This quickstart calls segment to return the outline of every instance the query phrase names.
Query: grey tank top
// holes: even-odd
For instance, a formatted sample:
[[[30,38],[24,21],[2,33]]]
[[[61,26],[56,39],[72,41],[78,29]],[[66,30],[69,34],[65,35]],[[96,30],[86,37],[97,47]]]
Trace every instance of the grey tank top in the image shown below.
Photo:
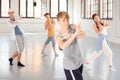
[[[74,70],[77,69],[82,65],[83,61],[81,53],[78,45],[77,38],[75,38],[71,44],[63,50],[64,55],[63,64],[64,69],[70,70]],[[68,34],[72,34],[76,31],[72,28],[73,26],[71,23],[69,26],[69,30]],[[63,34],[59,33],[58,34],[57,36],[61,37],[63,41],[67,41],[67,38],[63,38],[65,37],[61,35]]]

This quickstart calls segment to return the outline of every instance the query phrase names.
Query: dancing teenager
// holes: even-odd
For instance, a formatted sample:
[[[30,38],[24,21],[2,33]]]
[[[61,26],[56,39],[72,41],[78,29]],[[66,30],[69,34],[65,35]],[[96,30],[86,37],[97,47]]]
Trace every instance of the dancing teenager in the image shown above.
[[[92,19],[93,19],[95,23],[93,27],[95,31],[98,35],[97,45],[96,49],[92,55],[88,58],[86,63],[89,64],[95,59],[99,56],[100,56],[103,51],[107,54],[106,55],[109,67],[110,70],[116,70],[113,68],[112,59],[112,51],[110,47],[108,36],[107,29],[111,27],[104,21],[100,20],[99,16],[97,15],[99,14],[93,14]]]
[[[81,30],[81,26],[80,25],[70,24],[69,23],[69,15],[68,13],[63,11],[64,12],[59,12],[57,15],[57,20],[60,26],[60,29],[57,35],[56,39],[58,43],[59,47],[59,49],[63,51],[64,55],[63,64],[65,75],[67,80],[83,80],[82,72],[83,70],[83,61],[82,57],[78,44],[77,38],[80,38],[85,37],[85,33]]]
[[[45,51],[46,48],[50,41],[51,43],[52,41],[52,47],[54,51],[56,57],[57,56],[59,55],[56,53],[55,46],[55,38],[54,40],[55,30],[54,32],[55,21],[54,20],[50,18],[50,14],[49,13],[45,13],[44,15],[47,20],[46,19],[45,26],[45,30],[48,30],[48,37],[44,44],[41,54],[43,55],[41,56],[45,56],[46,55],[44,51]]]
[[[20,15],[18,19],[16,19],[14,13],[15,13],[11,8],[8,12],[9,18],[9,22],[8,22],[11,28],[11,38],[14,42],[16,45],[16,49],[17,49],[15,53],[13,54],[11,58],[9,58],[10,65],[13,65],[13,59],[17,57],[17,62],[18,60],[17,66],[25,67],[23,66],[26,66],[22,64],[21,61],[21,57],[24,47],[24,41],[23,32],[21,28],[21,23],[20,23],[22,18]]]

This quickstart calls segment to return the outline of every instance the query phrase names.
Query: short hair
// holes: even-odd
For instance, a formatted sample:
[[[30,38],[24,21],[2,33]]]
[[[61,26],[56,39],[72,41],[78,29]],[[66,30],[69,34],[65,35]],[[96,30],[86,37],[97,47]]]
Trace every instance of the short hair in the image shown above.
[[[92,15],[92,19],[94,19],[95,16],[98,16],[98,14],[96,13]]]
[[[64,11],[62,11],[58,13],[57,16],[57,20],[61,19],[59,18],[68,19],[68,21],[70,17],[68,13]]]
[[[14,10],[13,9],[9,9],[8,12],[8,13],[12,13],[13,12],[14,14]]]
[[[51,14],[49,13],[45,13],[44,16],[49,15]]]

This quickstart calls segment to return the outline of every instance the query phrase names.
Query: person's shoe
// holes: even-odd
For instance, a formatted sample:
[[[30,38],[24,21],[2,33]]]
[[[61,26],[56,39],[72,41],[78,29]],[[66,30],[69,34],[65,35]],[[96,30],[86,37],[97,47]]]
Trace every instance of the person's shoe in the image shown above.
[[[86,61],[85,65],[86,64],[90,64],[90,62]]]
[[[87,72],[87,70],[92,70],[92,66],[90,64],[86,64],[85,62],[84,66],[84,68]]]
[[[24,65],[20,62],[19,63],[18,61],[17,66],[24,67],[26,66]]]
[[[46,56],[46,54],[41,54],[42,57]]]
[[[55,54],[55,57],[59,56],[56,52]]]
[[[13,65],[12,61],[14,60],[11,58],[9,58],[10,65]]]
[[[43,51],[41,54],[42,57],[46,56],[46,55]]]
[[[114,67],[113,66],[109,66],[109,70],[112,71],[116,71]]]

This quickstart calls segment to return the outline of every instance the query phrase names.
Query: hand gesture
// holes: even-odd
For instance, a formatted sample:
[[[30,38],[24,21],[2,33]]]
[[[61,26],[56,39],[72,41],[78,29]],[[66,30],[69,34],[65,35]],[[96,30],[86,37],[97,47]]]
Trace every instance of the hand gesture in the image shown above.
[[[20,15],[18,19],[21,20],[22,19],[22,15]]]

